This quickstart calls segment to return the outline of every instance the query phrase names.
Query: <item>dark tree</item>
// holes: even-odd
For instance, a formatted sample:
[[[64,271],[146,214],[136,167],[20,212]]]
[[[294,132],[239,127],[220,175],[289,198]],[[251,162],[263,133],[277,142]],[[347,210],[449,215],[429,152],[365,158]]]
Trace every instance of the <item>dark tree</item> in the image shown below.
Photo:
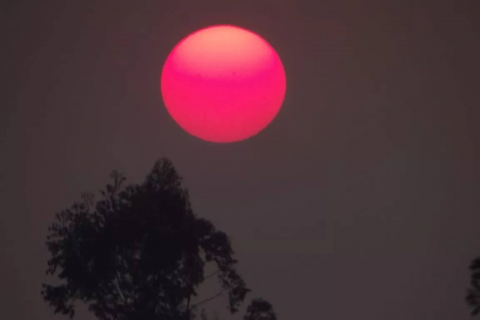
[[[269,302],[262,299],[254,299],[247,309],[247,312],[244,317],[244,320],[276,320],[276,315],[273,310],[272,306]]]
[[[204,269],[207,263],[216,264],[216,273],[223,290],[228,296],[228,309],[232,314],[236,312],[250,290],[236,270],[236,262],[229,238],[225,233],[216,229],[212,223],[195,215],[192,210],[187,191],[181,186],[181,179],[170,161],[162,158],[157,162],[142,184],[135,184],[124,187],[125,177],[117,172],[111,173],[112,181],[101,193],[101,199],[95,203],[93,194],[84,194],[81,201],[76,203],[70,208],[56,214],[56,222],[51,225],[46,243],[51,256],[48,262],[47,274],[55,275],[63,282],[59,285],[43,285],[42,296],[54,308],[54,312],[74,316],[76,301],[86,303],[99,320],[171,320],[176,319],[189,320],[195,318],[198,307],[191,302],[197,294],[197,288],[205,280]],[[275,315],[270,304],[264,300],[255,299],[248,308],[244,320],[276,320]],[[205,318],[203,311],[201,318]]]
[[[471,286],[468,291],[466,298],[467,303],[471,309],[472,316],[477,316],[480,312],[480,257],[473,260],[470,266],[471,273],[471,277],[470,282]]]

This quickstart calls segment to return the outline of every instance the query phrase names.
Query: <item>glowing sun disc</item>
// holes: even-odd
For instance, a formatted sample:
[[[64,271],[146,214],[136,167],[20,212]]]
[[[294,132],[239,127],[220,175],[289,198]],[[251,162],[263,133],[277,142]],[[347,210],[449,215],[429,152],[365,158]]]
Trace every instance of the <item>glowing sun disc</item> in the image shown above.
[[[179,126],[192,135],[209,142],[234,142],[252,137],[268,126],[278,113],[284,100],[286,89],[286,78],[284,68],[279,56],[270,44],[257,34],[245,29],[228,25],[221,25],[204,28],[188,35],[175,46],[167,58],[161,74],[161,91],[164,103],[169,113]]]

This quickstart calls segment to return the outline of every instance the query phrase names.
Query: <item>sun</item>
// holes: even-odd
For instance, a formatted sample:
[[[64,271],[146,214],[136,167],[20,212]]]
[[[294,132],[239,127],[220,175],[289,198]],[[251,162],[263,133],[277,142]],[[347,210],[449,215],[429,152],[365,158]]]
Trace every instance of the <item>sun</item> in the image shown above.
[[[188,35],[173,48],[164,65],[161,76],[161,91],[164,103],[169,113],[179,126],[191,135],[210,142],[223,143],[240,141],[256,135],[271,123],[278,113],[284,100],[286,89],[286,76],[281,59],[272,46],[259,35],[243,28],[229,25],[219,25],[205,28]]]

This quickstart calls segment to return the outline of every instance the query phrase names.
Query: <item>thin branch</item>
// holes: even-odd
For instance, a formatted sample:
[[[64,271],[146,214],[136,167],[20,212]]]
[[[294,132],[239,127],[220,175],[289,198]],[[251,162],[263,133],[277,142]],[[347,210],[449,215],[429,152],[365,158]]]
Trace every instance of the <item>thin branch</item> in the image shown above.
[[[123,301],[127,304],[127,302],[124,295],[120,285],[120,279],[118,275],[118,271],[115,273],[117,281],[116,286],[117,290]]]
[[[193,285],[191,284],[190,283],[188,296],[186,308],[186,313],[188,316],[191,310],[190,307],[191,299],[193,292]]]
[[[188,297],[187,301],[187,305],[186,307],[187,313],[190,309],[190,305],[191,297],[191,293]]]
[[[220,272],[220,270],[216,270],[216,271],[210,274],[204,278],[204,281],[212,277]]]
[[[191,309],[198,307],[198,306],[210,301],[222,295],[226,290],[223,290],[219,292],[213,296],[204,300],[199,302],[199,303],[192,305]]]

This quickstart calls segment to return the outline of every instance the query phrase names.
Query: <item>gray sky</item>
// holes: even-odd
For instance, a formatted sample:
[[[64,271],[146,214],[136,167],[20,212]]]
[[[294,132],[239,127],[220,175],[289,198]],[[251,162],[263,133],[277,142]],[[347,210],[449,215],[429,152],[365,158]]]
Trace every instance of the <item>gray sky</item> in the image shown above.
[[[1,44],[3,87],[0,114],[0,256],[0,319],[52,319],[52,310],[41,300],[40,291],[48,256],[43,241],[55,212],[72,204],[83,191],[96,191],[105,184],[112,169],[121,169],[132,182],[140,182],[158,157],[171,157],[189,187],[195,210],[231,235],[241,263],[239,268],[255,294],[271,300],[281,320],[315,319],[424,320],[469,319],[463,299],[468,283],[468,264],[480,251],[479,213],[480,145],[479,113],[480,31],[478,1],[389,0],[259,1],[116,0],[50,1],[29,2],[18,0],[2,9],[0,19],[5,36]],[[261,34],[280,53],[287,75],[287,98],[276,120],[256,137],[240,143],[219,145],[203,142],[185,133],[172,121],[163,105],[158,87],[162,65],[173,46],[190,32],[211,25],[224,23],[237,25]],[[94,319],[88,313],[80,312],[78,320]]]

